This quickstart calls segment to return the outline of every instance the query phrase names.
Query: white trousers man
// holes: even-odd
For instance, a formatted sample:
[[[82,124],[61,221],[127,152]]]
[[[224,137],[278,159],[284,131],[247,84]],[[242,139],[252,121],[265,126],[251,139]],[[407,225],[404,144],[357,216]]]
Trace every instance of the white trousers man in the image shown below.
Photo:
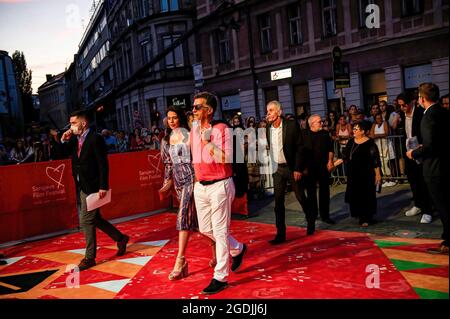
[[[216,245],[216,255],[217,263],[214,270],[214,279],[221,282],[226,282],[229,274],[229,256],[235,257],[241,253],[244,247],[242,243],[238,242],[234,237],[230,235],[231,208],[235,195],[235,186],[232,178],[230,178],[207,185],[203,185],[199,182],[196,182],[194,188],[194,195],[199,225],[200,232],[215,241]]]

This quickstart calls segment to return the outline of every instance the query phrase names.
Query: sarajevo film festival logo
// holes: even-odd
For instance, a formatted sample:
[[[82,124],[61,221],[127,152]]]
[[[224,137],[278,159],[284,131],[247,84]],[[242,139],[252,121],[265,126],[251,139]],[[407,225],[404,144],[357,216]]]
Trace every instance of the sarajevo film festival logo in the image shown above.
[[[365,24],[367,28],[371,29],[376,28],[380,28],[380,9],[378,5],[374,4],[370,4],[366,6],[365,12],[369,14],[366,17]]]
[[[62,164],[55,168],[51,167],[46,167],[46,174],[50,180],[51,180],[57,184],[58,190],[60,187],[64,187],[64,186],[61,182],[62,180],[65,167],[65,164]]]

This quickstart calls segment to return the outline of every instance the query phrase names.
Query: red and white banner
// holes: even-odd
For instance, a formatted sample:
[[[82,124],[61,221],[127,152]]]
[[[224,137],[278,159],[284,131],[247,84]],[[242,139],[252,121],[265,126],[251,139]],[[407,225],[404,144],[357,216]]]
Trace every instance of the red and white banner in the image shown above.
[[[74,228],[78,225],[78,221],[76,205],[76,193],[71,171],[71,162],[67,160],[7,166],[0,167],[0,242],[18,240],[33,236]]]
[[[72,176],[70,160],[62,160],[0,167],[0,243],[7,242],[74,228],[78,226],[78,221],[75,184]],[[123,217],[169,207],[169,199],[159,201],[158,189],[162,186],[164,170],[159,151],[144,151],[109,155],[110,172],[109,176],[112,193],[112,199],[111,203],[101,208],[102,216],[107,219]]]

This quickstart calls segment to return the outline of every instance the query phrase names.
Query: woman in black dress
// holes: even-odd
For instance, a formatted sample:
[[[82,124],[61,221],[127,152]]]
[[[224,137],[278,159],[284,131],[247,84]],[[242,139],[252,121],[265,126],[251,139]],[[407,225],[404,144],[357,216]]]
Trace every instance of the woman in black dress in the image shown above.
[[[349,204],[351,216],[359,218],[359,222],[362,227],[366,227],[371,223],[376,212],[377,203],[376,200],[376,185],[381,183],[381,165],[379,151],[373,140],[367,137],[372,123],[365,121],[354,123],[352,126],[354,138],[349,140],[343,151],[343,158],[347,165],[347,187],[345,197],[345,201]]]

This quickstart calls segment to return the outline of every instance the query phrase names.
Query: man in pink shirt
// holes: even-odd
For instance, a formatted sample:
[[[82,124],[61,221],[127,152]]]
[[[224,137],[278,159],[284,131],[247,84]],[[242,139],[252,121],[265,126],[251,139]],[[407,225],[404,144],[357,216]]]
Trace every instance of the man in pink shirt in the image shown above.
[[[241,266],[243,257],[246,251],[246,245],[239,242],[230,235],[231,207],[235,194],[235,186],[232,178],[233,174],[232,166],[233,152],[232,130],[224,123],[213,123],[213,117],[217,107],[217,98],[209,92],[195,94],[193,106],[194,121],[191,132],[191,145],[196,181],[194,188],[194,196],[198,219],[200,232],[214,240],[216,244],[216,255],[217,263],[215,267],[212,282],[201,292],[205,294],[214,294],[226,288],[229,271],[229,255],[233,256],[231,269],[234,273]]]

